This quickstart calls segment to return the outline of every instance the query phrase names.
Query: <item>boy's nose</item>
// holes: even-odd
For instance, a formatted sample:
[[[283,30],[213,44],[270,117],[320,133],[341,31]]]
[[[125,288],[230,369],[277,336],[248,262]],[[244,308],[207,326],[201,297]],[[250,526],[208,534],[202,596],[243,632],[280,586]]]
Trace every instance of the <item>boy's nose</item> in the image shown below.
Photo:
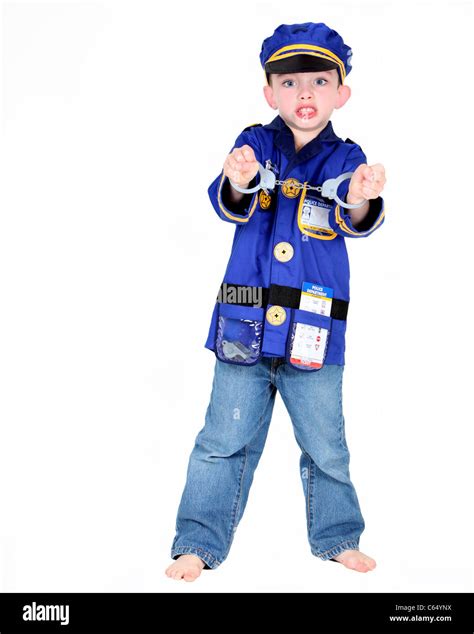
[[[298,98],[301,99],[305,100],[312,99],[312,92],[309,86],[303,85],[300,89],[300,90],[298,94]]]

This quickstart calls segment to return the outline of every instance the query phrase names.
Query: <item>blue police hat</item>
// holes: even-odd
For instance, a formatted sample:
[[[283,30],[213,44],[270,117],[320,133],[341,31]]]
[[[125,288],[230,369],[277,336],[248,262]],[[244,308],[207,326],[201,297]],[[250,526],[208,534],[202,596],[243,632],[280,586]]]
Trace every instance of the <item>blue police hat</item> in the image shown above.
[[[289,25],[283,24],[276,28],[273,35],[263,41],[260,57],[261,64],[266,74],[271,73],[303,72],[323,70],[337,69],[342,85],[351,68],[352,50],[345,44],[338,33],[323,23],[308,23]]]

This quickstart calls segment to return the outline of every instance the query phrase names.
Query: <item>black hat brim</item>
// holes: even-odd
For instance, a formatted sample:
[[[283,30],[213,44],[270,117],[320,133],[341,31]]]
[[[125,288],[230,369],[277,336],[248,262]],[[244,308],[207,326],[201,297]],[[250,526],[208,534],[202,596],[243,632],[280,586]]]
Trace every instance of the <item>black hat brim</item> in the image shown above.
[[[326,59],[310,55],[299,54],[270,62],[265,64],[265,73],[280,74],[294,72],[311,72],[338,69],[337,64]]]

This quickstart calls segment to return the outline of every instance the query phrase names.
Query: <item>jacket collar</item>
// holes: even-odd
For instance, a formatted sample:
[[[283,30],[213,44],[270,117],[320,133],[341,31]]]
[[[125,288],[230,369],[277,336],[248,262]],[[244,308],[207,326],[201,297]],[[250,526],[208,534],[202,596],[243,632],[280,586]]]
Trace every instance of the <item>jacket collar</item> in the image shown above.
[[[274,143],[284,154],[291,162],[293,166],[305,161],[311,158],[320,151],[322,143],[343,142],[334,132],[331,121],[328,121],[327,125],[319,134],[316,138],[309,142],[296,152],[293,134],[291,130],[278,114],[273,121],[263,127],[267,129],[275,131]]]

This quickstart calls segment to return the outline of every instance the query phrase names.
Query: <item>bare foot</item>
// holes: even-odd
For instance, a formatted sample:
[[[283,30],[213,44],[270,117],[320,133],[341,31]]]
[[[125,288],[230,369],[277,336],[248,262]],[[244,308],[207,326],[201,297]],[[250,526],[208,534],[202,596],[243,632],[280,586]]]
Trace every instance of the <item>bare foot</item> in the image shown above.
[[[374,569],[376,566],[375,560],[357,550],[346,550],[331,559],[341,563],[346,567],[361,572],[367,572]]]
[[[165,574],[170,577],[177,580],[182,579],[189,582],[194,581],[201,573],[201,571],[204,567],[204,562],[198,557],[194,555],[181,555],[166,569]]]

